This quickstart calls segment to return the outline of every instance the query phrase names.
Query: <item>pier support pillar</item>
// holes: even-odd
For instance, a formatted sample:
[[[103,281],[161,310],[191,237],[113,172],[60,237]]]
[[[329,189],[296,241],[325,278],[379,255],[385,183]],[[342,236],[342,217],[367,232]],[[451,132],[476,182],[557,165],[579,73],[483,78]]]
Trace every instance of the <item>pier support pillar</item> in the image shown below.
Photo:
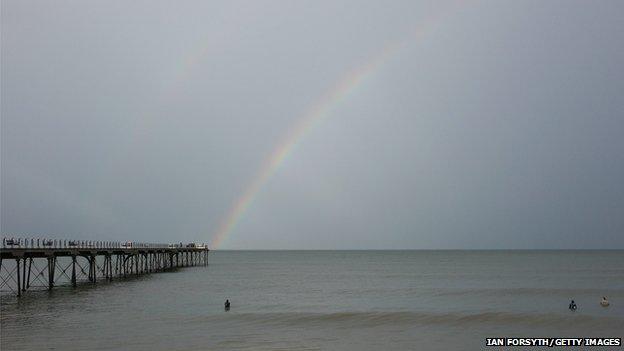
[[[92,283],[94,283],[95,274],[94,273],[93,257],[92,256],[88,256],[87,258],[89,266],[89,281]]]
[[[92,256],[93,275],[93,283],[96,283],[97,277],[97,271],[96,256]]]
[[[109,254],[108,257],[108,265],[109,281],[112,281],[113,279],[112,261],[112,255]]]
[[[21,290],[24,291],[26,290],[26,273],[27,269],[26,268],[27,264],[27,260],[28,259],[24,258],[22,270],[22,286]],[[19,272],[18,273],[19,275]]]
[[[26,282],[26,289],[29,289],[30,287],[30,281],[31,271],[33,259],[32,257],[30,258],[29,259],[28,272]]]
[[[52,290],[52,289],[54,285],[54,281],[55,263],[53,255],[52,257],[47,257],[48,265],[48,290]]]
[[[108,280],[109,276],[108,271],[108,256],[106,255],[105,254],[104,259],[102,271],[104,275],[104,279],[107,280]]]
[[[72,255],[72,268],[71,283],[73,287],[75,287],[77,286],[76,281],[76,256],[74,255]]]
[[[21,296],[21,287],[20,268],[20,258],[18,258],[16,259],[17,271],[17,295],[18,297]]]

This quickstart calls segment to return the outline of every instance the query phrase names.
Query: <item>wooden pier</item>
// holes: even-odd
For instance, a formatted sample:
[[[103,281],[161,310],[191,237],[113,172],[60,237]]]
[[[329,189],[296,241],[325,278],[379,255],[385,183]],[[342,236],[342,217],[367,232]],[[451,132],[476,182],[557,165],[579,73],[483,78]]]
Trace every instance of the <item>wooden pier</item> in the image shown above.
[[[4,237],[0,250],[0,294],[13,293],[19,297],[31,290],[51,290],[56,286],[76,286],[83,283],[94,284],[101,280],[108,281],[186,267],[208,265],[208,256],[209,250],[204,244],[158,244],[127,242],[27,239],[11,239]]]

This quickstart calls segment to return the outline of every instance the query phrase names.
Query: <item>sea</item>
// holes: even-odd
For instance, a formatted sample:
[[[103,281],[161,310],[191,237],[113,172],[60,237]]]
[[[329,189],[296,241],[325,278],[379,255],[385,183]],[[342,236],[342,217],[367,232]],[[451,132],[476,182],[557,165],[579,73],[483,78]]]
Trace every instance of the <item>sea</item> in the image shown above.
[[[208,266],[182,268],[172,271],[94,284],[85,283],[76,288],[58,287],[50,291],[33,291],[20,298],[5,294],[1,296],[0,345],[1,350],[356,350],[518,350],[523,347],[486,347],[486,338],[624,338],[624,250],[570,251],[456,251],[452,250],[434,251],[232,251],[210,251]],[[567,309],[572,298],[578,306],[576,312]],[[604,295],[611,305],[603,308],[599,303]],[[231,301],[230,311],[223,309],[226,298]],[[617,350],[622,346],[589,349]]]

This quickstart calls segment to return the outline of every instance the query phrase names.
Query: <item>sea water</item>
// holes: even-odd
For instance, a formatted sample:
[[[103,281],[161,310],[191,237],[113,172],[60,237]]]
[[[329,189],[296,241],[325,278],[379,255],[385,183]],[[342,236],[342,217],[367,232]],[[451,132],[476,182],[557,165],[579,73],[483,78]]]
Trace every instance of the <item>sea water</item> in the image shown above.
[[[20,298],[4,294],[1,301],[0,345],[2,350],[56,349],[61,350],[364,350],[465,350],[486,349],[485,337],[624,337],[624,251],[541,251],[212,251],[208,267],[195,267],[78,287],[58,287],[51,291],[28,292]],[[610,307],[600,307],[601,296],[608,296]],[[576,311],[567,310],[571,298],[579,305]],[[232,302],[231,310],[225,312],[223,304],[227,298]]]

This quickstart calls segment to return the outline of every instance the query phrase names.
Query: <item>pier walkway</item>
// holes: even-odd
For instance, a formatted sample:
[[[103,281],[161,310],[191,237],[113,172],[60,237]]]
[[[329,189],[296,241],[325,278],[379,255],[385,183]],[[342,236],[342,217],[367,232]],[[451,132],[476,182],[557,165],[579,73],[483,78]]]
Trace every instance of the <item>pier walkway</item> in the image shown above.
[[[0,294],[12,293],[19,297],[31,290],[52,289],[56,286],[76,286],[82,283],[94,284],[100,280],[110,281],[121,278],[141,275],[184,267],[208,265],[208,257],[209,249],[204,244],[161,244],[126,242],[70,240],[16,239],[3,237],[0,252]]]

